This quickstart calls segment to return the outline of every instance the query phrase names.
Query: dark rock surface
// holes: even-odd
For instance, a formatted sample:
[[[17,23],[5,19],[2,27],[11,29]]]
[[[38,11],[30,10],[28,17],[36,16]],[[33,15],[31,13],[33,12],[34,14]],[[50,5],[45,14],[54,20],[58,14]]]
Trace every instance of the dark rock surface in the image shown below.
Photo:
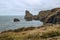
[[[47,18],[45,20],[46,23],[55,23],[53,24],[57,23],[60,23],[59,19],[60,21],[60,9],[58,9],[58,10],[47,16]]]
[[[37,15],[34,15],[32,19],[34,20],[38,20],[39,19]]]
[[[51,13],[50,10],[46,10],[48,11],[40,11],[38,15],[39,19],[39,20],[44,22],[46,17]]]
[[[18,18],[14,18],[13,22],[14,21],[15,22],[19,22],[20,20]]]
[[[25,10],[26,14],[24,18],[25,19],[28,21],[32,21],[32,19],[33,15],[27,10],[26,11]]]

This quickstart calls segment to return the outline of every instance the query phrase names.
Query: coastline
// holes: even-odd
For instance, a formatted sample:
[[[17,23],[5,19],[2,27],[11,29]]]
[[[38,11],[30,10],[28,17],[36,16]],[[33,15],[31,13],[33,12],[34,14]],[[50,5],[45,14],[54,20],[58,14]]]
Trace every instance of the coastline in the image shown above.
[[[11,40],[9,39],[13,40],[11,39],[15,40],[13,39],[18,40],[58,40],[60,37],[60,24],[47,24],[45,25],[44,25],[40,27],[34,27],[22,28],[14,30],[1,33],[0,34],[0,39],[7,40],[5,39]],[[12,35],[11,36],[11,34],[12,34]],[[2,35],[3,35],[3,36],[2,37]]]
[[[0,33],[0,40],[60,40],[60,8],[53,8],[55,9],[44,11],[40,11],[38,15],[36,16],[37,15],[33,15],[28,11],[26,11],[25,19],[28,21],[37,20],[39,20],[43,22],[43,25],[41,26],[36,27],[34,26],[28,27],[24,27],[12,30],[10,30],[4,31]],[[47,12],[48,15],[46,15]],[[25,22],[25,24],[26,24],[26,23]],[[24,24],[23,23],[23,25],[24,25]],[[37,23],[37,25],[38,25],[38,24]],[[39,25],[40,25],[40,24],[39,23]],[[15,26],[14,25],[14,27],[15,27]]]

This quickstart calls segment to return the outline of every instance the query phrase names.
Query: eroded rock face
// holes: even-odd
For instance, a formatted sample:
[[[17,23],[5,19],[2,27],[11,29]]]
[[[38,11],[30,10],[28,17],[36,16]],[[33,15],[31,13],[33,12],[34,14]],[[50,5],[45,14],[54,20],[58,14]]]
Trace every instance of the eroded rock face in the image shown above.
[[[46,10],[48,11],[40,11],[38,15],[39,19],[39,20],[44,22],[46,17],[51,13],[50,10]]]
[[[60,25],[60,9],[58,10],[47,17],[45,20],[46,23],[55,23],[53,24],[59,23]]]
[[[60,8],[54,8],[54,9],[42,11],[40,11],[38,15],[33,15],[28,11],[26,11],[25,19],[34,20],[39,20],[43,22],[44,23],[55,23],[53,24],[58,23],[60,23]]]
[[[26,14],[24,18],[25,19],[28,21],[32,21],[32,19],[33,15],[27,10],[25,12]]]
[[[34,15],[33,18],[33,20],[39,20],[38,16],[36,15]]]
[[[55,8],[50,11],[53,12],[54,12],[60,9],[60,8]]]

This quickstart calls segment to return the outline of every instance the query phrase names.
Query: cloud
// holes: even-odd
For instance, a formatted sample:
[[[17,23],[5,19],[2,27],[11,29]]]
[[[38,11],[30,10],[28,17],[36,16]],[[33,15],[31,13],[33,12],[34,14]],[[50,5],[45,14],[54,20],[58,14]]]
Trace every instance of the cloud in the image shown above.
[[[37,12],[41,10],[51,9],[56,7],[60,7],[60,0],[0,0],[0,15],[24,15],[25,14],[25,10],[27,10],[31,11],[31,13],[35,14],[39,13]]]

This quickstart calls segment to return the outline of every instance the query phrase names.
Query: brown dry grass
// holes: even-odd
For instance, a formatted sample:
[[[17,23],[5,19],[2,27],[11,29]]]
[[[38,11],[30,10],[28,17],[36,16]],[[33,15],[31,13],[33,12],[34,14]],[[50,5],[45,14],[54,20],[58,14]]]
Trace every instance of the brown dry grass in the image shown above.
[[[0,33],[0,40],[59,40],[60,38],[60,25],[58,24],[52,24],[54,25],[50,24],[45,24],[47,25],[44,25],[40,27],[36,28],[32,30],[28,30],[20,32],[10,32]]]

